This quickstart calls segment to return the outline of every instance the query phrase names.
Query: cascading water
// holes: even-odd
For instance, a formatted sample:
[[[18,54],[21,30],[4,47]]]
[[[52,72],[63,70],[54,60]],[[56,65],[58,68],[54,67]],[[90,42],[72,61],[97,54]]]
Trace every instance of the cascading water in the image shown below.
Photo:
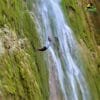
[[[63,14],[61,10],[60,4],[60,0],[36,0],[33,5],[33,8],[35,12],[33,12],[33,15],[36,21],[37,29],[38,33],[39,32],[42,45],[46,44],[47,45],[49,41],[48,42],[48,37],[51,37],[52,41],[51,45],[47,51],[46,56],[47,63],[50,70],[50,90],[51,96],[50,98],[51,100],[90,100],[89,90],[88,90],[86,82],[84,76],[81,71],[80,68],[81,64],[78,63],[78,60],[79,61],[77,56],[78,54],[78,48],[77,43],[73,35],[73,33],[67,24],[64,18]],[[60,93],[62,95],[60,99],[57,97]],[[62,91],[57,94],[57,90]],[[60,86],[56,87],[54,87],[58,84]],[[55,70],[56,72],[53,71]],[[53,73],[54,75],[53,77]],[[53,79],[54,78],[56,79]],[[60,89],[57,89],[58,88]],[[55,96],[52,96],[53,95]]]

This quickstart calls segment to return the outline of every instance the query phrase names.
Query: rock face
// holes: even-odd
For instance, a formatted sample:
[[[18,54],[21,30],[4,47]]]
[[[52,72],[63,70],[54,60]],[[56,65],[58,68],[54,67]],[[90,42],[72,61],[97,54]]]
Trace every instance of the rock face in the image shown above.
[[[38,52],[36,52],[35,48],[39,48],[37,47],[41,45],[40,44],[37,32],[36,32],[34,23],[34,19],[32,19],[30,13],[32,6],[32,0],[29,0],[28,2],[24,0],[1,0],[0,3],[0,100],[48,100],[49,89],[48,86],[49,88],[48,82],[49,84],[48,77],[48,71],[43,57],[44,55]]]
[[[34,23],[34,19],[31,14],[32,7],[34,3],[34,0],[0,0],[0,100],[49,100],[49,88],[48,71],[45,60],[44,59],[44,54],[36,51],[36,48],[40,47],[40,42],[39,37],[36,31]],[[89,0],[62,0],[62,7],[64,11],[65,17],[67,16],[69,22],[70,28],[71,26],[79,43],[79,47],[81,48],[82,56],[84,60],[84,66],[85,64],[84,70],[86,70],[87,82],[91,91],[91,95],[93,98],[93,100],[100,100],[100,12],[99,14],[100,9],[100,5],[99,0],[91,0],[95,6],[97,11],[93,12],[88,12],[86,9],[87,4],[88,6]],[[58,83],[53,84],[55,85]],[[52,79],[54,82],[53,78]],[[51,86],[54,87],[53,85]],[[56,92],[58,91],[53,91]]]

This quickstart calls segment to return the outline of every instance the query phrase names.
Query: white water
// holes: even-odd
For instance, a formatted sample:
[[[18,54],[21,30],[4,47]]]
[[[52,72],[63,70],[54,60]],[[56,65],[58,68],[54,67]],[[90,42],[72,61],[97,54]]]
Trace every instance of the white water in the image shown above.
[[[73,33],[67,24],[64,18],[63,13],[60,6],[60,0],[36,0],[33,5],[33,10],[34,8],[35,12],[33,12],[34,18],[35,18],[38,32],[39,32],[42,45],[47,44],[48,44],[48,36],[50,36],[52,38],[53,42],[51,46],[49,48],[46,53],[49,54],[50,57],[49,58],[47,54],[47,58],[46,58],[49,64],[48,67],[53,66],[57,71],[57,76],[59,81],[61,92],[62,90],[63,97],[64,98],[60,100],[90,100],[88,88],[84,77],[80,69],[79,69],[81,66],[78,61],[79,61],[77,55],[79,54],[76,52],[80,51],[78,49],[77,43],[73,35]],[[51,94],[53,92],[52,88],[51,90]],[[53,97],[52,100],[55,100]],[[55,45],[56,43],[56,47]],[[53,60],[50,60],[51,59]]]

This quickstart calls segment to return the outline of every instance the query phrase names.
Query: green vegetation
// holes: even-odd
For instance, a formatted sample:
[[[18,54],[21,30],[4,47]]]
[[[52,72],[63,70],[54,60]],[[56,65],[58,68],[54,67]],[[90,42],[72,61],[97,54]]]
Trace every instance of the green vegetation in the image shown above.
[[[88,12],[86,9],[86,7],[89,2],[88,2],[84,0],[62,0],[62,7],[66,18],[66,15],[70,26],[72,27],[74,34],[77,39],[79,43],[79,46],[81,49],[82,56],[80,57],[83,57],[84,61],[84,68],[86,73],[85,73],[87,80],[87,82],[90,88],[91,94],[92,96],[93,94],[93,100],[99,100],[100,98],[99,93],[100,95],[100,76],[99,74],[100,70],[99,65],[100,67],[100,54],[99,56],[100,52],[100,49],[98,49],[99,45],[99,40],[100,36],[97,31],[100,28],[98,28],[100,25],[97,21],[95,21],[98,15],[99,18],[97,19],[100,20],[100,16],[97,8],[97,12],[93,13],[95,12]],[[98,38],[94,38],[96,37],[94,36],[98,35]]]
[[[33,20],[30,15],[28,11],[32,9],[32,0],[29,0],[29,2],[26,0],[1,0],[0,3],[0,96],[0,100],[48,100],[49,89],[48,80],[48,71],[46,67],[46,64],[43,59],[45,59],[43,57],[44,55],[40,53],[35,50],[40,44],[39,38],[37,33],[35,27]],[[1,52],[2,51],[3,49],[3,52]]]
[[[44,62],[44,57],[43,53],[37,52],[36,49],[37,48],[41,45],[39,39],[39,37],[36,31],[34,23],[34,20],[30,14],[30,10],[32,10],[32,2],[35,0],[0,0],[0,100],[48,100],[49,94],[48,71],[46,67],[46,62]],[[68,17],[68,20],[69,24],[72,28],[77,39],[79,43],[79,47],[81,48],[81,53],[83,54],[84,64],[84,68],[86,71],[87,81],[93,96],[93,100],[99,100],[100,98],[100,78],[99,74],[100,70],[100,55],[99,57],[100,44],[99,25],[100,15],[98,10],[100,6],[96,0],[96,5],[98,5],[96,10],[95,13],[88,12],[86,9],[87,4],[86,0],[62,0],[62,7],[64,11],[65,17]],[[98,19],[98,22],[94,21]]]

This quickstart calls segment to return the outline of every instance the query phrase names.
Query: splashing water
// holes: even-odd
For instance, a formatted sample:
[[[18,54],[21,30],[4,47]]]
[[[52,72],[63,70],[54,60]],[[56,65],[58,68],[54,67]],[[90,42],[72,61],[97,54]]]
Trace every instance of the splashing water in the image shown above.
[[[51,37],[54,43],[49,47],[48,52],[47,50],[48,56],[46,53],[46,58],[48,63],[48,67],[52,66],[54,70],[55,69],[56,69],[57,77],[59,86],[59,90],[61,90],[63,97],[60,99],[59,99],[52,97],[51,100],[90,100],[89,90],[88,90],[86,81],[85,80],[84,76],[81,71],[80,68],[81,64],[78,64],[78,57],[77,51],[78,53],[78,48],[77,43],[73,35],[73,33],[72,31],[67,24],[64,18],[60,5],[60,0],[36,0],[33,6],[34,11],[33,14],[36,21],[37,30],[40,35],[40,37],[42,44],[48,44],[48,36]],[[54,90],[51,87],[50,91],[51,95]],[[52,83],[50,84],[55,84],[51,82],[53,81],[49,81]],[[52,72],[51,74],[53,74]]]

